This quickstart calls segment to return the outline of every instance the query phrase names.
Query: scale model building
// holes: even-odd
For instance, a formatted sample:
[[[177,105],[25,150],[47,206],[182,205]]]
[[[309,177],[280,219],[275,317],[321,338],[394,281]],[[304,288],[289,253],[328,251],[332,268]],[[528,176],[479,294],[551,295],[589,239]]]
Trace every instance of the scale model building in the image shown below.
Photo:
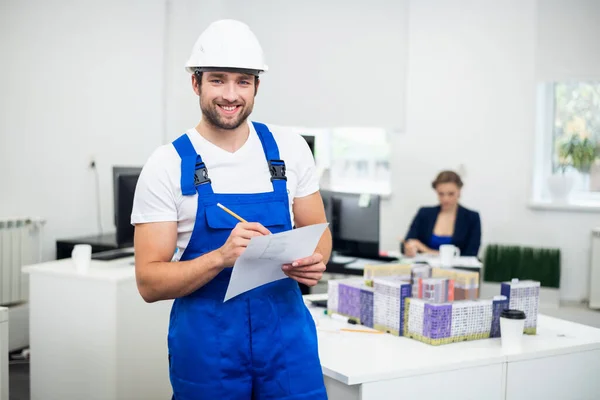
[[[383,264],[365,267],[363,277],[328,281],[328,311],[346,316],[360,324],[385,332],[400,336],[406,336],[433,345],[438,345],[467,340],[474,340],[500,336],[500,312],[506,308],[520,309],[526,313],[525,334],[536,334],[540,282],[512,280],[501,284],[501,294],[491,299],[479,299],[479,273],[452,268],[433,268],[426,265]]]

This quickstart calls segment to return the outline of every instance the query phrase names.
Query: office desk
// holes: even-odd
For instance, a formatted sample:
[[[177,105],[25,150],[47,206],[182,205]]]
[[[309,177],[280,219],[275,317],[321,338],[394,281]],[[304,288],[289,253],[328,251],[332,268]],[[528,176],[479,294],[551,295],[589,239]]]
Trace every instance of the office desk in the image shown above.
[[[333,274],[351,275],[362,276],[366,265],[370,265],[390,263],[396,263],[399,261],[385,261],[361,258],[332,256],[326,267],[326,272]]]
[[[132,257],[110,261],[92,260],[89,272],[79,274],[69,258],[25,267],[22,270],[30,275],[30,340],[32,355],[30,363],[31,400],[128,400],[132,399],[157,400],[171,399],[171,391],[168,371],[167,336],[171,300],[149,304],[144,302],[137,289]]]
[[[105,251],[121,249],[121,248],[130,247],[130,245],[126,245],[121,246],[117,244],[115,233],[108,233],[110,234],[99,235],[95,235],[63,239],[56,240],[56,259],[59,260],[61,259],[70,258],[73,247],[77,244],[88,244],[92,246],[92,253],[105,252]]]
[[[317,324],[320,357],[328,393],[330,400],[371,400],[397,397],[427,399],[508,399],[512,400],[551,399],[595,399],[600,391],[600,381],[597,377],[597,372],[600,367],[600,329],[573,323],[542,315],[538,318],[538,335],[524,337],[524,350],[514,355],[503,354],[499,338],[456,343],[439,346],[432,346],[407,338],[383,334],[339,332],[340,327],[358,328],[324,316],[321,308],[310,306],[309,299],[326,299],[327,295],[310,295],[305,297]]]
[[[9,400],[9,370],[8,361],[9,357],[8,342],[8,323],[9,325],[8,316],[8,308],[0,307],[0,400]]]
[[[405,263],[409,264],[418,263],[426,263],[434,267],[441,267],[438,257],[422,257],[410,258],[400,257],[395,261],[385,261],[360,258],[338,257],[332,256],[327,265],[326,273],[331,274],[362,276],[366,265],[382,264],[389,263]],[[451,267],[453,268],[479,272],[480,286],[483,279],[482,264],[472,258],[463,257],[457,258]],[[308,294],[304,292],[302,294]]]

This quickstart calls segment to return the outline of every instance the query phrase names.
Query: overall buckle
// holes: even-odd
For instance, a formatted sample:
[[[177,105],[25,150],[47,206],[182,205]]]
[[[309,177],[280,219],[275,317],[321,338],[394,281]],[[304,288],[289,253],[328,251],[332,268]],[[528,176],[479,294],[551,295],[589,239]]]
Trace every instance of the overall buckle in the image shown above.
[[[208,171],[206,166],[203,161],[202,163],[197,163],[195,166],[194,185],[196,186],[207,183],[211,183],[211,181],[209,177],[208,176]]]
[[[285,174],[286,170],[285,163],[283,160],[269,160],[268,162],[269,166],[269,170],[271,175],[271,181],[278,180],[287,180],[287,178]]]

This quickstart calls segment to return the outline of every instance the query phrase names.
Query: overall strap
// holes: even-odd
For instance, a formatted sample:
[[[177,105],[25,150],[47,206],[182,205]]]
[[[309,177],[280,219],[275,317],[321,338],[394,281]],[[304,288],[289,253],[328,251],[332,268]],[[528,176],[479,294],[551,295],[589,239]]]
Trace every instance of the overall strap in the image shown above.
[[[172,143],[181,158],[181,187],[183,196],[193,195],[198,191],[199,195],[209,195],[213,194],[211,182],[208,176],[208,171],[206,166],[202,160],[201,156],[197,154],[187,134],[183,134]]]
[[[279,150],[276,142],[272,134],[266,125],[258,122],[252,122],[262,144],[263,148],[269,167],[269,172],[270,170],[272,184],[275,192],[281,192],[287,194],[287,188],[286,184],[287,178],[285,174],[286,170],[285,162],[280,159]]]

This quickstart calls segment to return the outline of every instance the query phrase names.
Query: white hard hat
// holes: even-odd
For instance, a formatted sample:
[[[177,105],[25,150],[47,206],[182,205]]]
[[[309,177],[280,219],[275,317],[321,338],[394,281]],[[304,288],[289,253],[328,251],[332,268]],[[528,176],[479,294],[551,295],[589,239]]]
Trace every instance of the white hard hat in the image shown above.
[[[268,71],[268,67],[265,63],[262,47],[254,34],[246,24],[236,20],[227,19],[214,22],[199,36],[194,46],[190,57],[186,64],[186,70],[191,73],[198,69],[226,68],[248,70],[255,74]]]

